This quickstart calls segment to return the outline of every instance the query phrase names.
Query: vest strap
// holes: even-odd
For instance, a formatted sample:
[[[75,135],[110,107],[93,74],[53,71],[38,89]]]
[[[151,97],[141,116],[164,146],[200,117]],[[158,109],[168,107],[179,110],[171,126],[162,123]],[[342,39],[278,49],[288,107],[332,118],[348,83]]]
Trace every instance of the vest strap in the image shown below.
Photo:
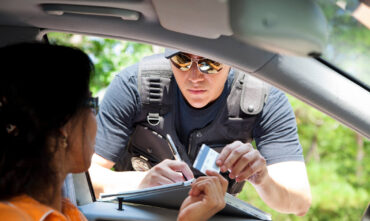
[[[266,83],[250,75],[245,74],[244,78],[243,89],[242,88],[241,104],[240,106],[243,112],[250,115],[255,115],[261,112],[264,105],[267,100],[270,86]]]
[[[158,125],[160,121],[160,117],[169,112],[172,106],[172,93],[170,93],[170,87],[171,79],[173,76],[169,61],[165,59],[163,54],[146,57],[142,60],[139,65],[138,76],[138,88],[140,95],[141,102],[143,111],[147,111],[147,121],[150,125],[154,126]]]
[[[262,110],[264,105],[267,100],[268,95],[270,86],[266,83],[250,75],[240,71],[241,70],[234,69],[234,79],[231,91],[227,99],[228,110],[229,114],[229,118],[242,118],[243,113],[249,115],[255,115],[259,114]]]

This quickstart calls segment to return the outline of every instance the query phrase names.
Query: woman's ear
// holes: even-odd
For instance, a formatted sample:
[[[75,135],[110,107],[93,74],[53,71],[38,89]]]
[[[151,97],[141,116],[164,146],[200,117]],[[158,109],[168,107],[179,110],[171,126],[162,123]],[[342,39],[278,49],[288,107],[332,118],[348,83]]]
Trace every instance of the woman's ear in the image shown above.
[[[58,138],[59,147],[62,147],[63,150],[67,149],[68,145],[68,134],[67,130],[65,126],[63,126],[63,127],[59,129],[60,135],[59,140]]]
[[[60,136],[64,138],[68,138],[68,136],[71,130],[73,122],[72,123],[72,119],[69,119],[67,123],[66,123],[59,129],[60,135]]]
[[[60,128],[59,130],[61,137],[63,137],[67,138],[68,136],[68,131],[67,126],[68,122],[67,124]]]
[[[68,140],[71,130],[72,125],[72,121],[70,119],[66,124],[62,126],[59,130],[60,135],[59,140],[59,145],[60,145],[65,149],[66,149],[69,143],[69,140]]]

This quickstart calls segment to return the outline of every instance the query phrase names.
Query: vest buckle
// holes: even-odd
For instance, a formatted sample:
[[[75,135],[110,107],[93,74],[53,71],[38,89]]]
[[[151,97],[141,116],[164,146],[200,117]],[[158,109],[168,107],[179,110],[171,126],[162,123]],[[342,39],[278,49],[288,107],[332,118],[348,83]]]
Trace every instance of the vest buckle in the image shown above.
[[[159,113],[148,113],[147,118],[147,122],[152,126],[157,126],[159,124],[160,120],[160,118]]]

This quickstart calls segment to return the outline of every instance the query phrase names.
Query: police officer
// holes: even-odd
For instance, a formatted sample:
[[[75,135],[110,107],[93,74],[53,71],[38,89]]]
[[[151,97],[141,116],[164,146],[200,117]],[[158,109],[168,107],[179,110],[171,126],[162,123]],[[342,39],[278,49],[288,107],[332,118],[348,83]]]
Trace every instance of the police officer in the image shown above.
[[[281,91],[227,65],[199,56],[166,48],[165,54],[157,55],[145,58],[139,63],[125,69],[114,78],[104,97],[98,117],[98,128],[93,165],[90,170],[95,191],[119,191],[124,184],[133,188],[142,188],[184,181],[200,174],[191,167],[202,143],[206,144],[220,153],[217,163],[225,177],[229,179],[228,192],[235,194],[241,191],[244,181],[249,181],[255,188],[265,203],[279,212],[303,215],[308,211],[311,201],[311,194],[301,147],[298,138],[295,117],[287,98]],[[166,134],[170,134],[174,141],[184,162],[175,161],[165,138]],[[256,144],[257,150],[250,143],[254,140]],[[132,172],[117,172],[123,170]]]

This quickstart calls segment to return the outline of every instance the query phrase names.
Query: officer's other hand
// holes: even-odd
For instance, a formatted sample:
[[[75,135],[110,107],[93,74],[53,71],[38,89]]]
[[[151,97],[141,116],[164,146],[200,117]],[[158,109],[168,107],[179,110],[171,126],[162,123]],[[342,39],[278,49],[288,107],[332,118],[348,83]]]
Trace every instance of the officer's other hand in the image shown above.
[[[178,217],[178,220],[185,221],[183,220],[200,221],[207,220],[219,211],[225,207],[225,202],[224,198],[226,191],[228,183],[226,179],[222,177],[219,173],[212,171],[207,170],[206,173],[209,176],[204,176],[197,178],[195,182],[192,184],[192,188],[189,193],[189,195],[184,201],[181,206]]]
[[[146,188],[156,186],[173,183],[186,181],[184,177],[185,176],[187,180],[194,178],[194,176],[191,170],[188,165],[184,162],[166,159],[149,170],[139,185],[139,188]]]
[[[237,183],[246,180],[250,181],[253,184],[258,185],[262,183],[268,175],[266,164],[265,160],[258,150],[254,149],[250,143],[243,143],[239,141],[236,141],[224,147],[217,160],[216,163],[220,168],[221,172],[230,171],[229,177],[232,179],[236,179]]]

